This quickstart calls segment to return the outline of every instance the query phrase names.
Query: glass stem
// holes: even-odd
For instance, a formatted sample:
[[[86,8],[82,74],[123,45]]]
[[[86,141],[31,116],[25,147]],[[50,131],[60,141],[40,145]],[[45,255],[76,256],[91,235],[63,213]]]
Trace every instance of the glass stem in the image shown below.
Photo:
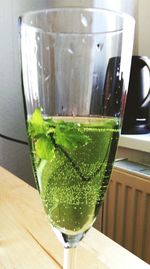
[[[76,269],[76,247],[71,247],[73,248],[64,248],[64,265],[63,269]]]

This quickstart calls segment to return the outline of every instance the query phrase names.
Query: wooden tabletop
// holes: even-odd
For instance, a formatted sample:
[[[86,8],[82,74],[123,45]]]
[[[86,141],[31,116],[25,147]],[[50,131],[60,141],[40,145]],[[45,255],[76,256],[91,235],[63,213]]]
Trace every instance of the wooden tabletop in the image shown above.
[[[0,269],[58,269],[62,268],[63,254],[63,248],[57,239],[50,226],[43,210],[38,192],[33,188],[6,170],[0,167]],[[144,262],[93,228],[92,228],[80,244],[77,250],[77,269],[146,269],[150,268],[149,265]]]

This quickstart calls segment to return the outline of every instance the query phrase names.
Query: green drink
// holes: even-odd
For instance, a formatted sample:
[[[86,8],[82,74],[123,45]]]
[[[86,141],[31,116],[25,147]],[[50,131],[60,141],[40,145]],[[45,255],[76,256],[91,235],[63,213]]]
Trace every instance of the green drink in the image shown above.
[[[82,233],[89,229],[92,225],[97,214],[98,209],[102,202],[108,184],[117,145],[119,129],[117,119],[113,118],[98,118],[92,117],[88,118],[80,117],[56,117],[43,119],[39,110],[37,108],[28,122],[28,132],[31,143],[32,151],[33,165],[39,191],[47,214],[52,225],[66,234],[71,235]]]

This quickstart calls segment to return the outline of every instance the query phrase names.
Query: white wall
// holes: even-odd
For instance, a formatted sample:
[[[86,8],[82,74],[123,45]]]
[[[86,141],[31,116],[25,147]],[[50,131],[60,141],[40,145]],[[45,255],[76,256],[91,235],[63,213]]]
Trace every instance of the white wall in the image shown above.
[[[138,39],[138,54],[140,55],[144,55],[150,57],[150,0],[138,0],[138,32],[139,30]]]

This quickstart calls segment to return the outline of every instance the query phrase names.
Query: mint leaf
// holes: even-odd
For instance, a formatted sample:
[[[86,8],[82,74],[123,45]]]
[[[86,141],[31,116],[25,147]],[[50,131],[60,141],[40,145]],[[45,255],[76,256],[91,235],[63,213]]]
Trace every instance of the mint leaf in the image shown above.
[[[63,147],[64,149],[71,150],[76,149],[77,147],[85,145],[91,141],[91,140],[88,136],[84,134],[84,128],[81,124],[69,122],[64,122],[63,120],[56,122],[51,118],[45,119],[43,119],[40,108],[37,108],[32,115],[28,122],[28,132],[29,136],[33,139],[35,147],[35,153],[39,158],[43,159],[48,160],[52,158],[54,154],[54,150],[56,149],[56,145]]]
[[[31,119],[28,122],[28,130],[29,136],[33,137],[37,137],[36,136],[44,134],[46,131],[46,126],[44,121],[42,117],[40,109],[36,109],[32,115]]]
[[[83,133],[83,129],[80,124],[79,126],[77,123],[73,123],[61,121],[57,124],[55,131],[54,137],[56,142],[56,144],[60,145],[67,149],[76,149],[78,146],[85,145],[90,141],[90,138]]]
[[[45,121],[46,131],[46,135],[48,135],[55,132],[55,128],[56,124],[55,123],[52,119],[53,118],[50,118]]]
[[[38,158],[47,160],[51,159],[54,155],[54,146],[52,142],[49,134],[54,132],[54,123],[52,119],[44,120],[42,116],[41,111],[39,108],[37,108],[32,115],[32,116],[28,122],[28,130],[29,136],[33,139],[34,143],[34,147],[35,153]]]
[[[41,137],[35,142],[35,150],[38,157],[42,159],[49,160],[53,158],[54,154],[54,147],[52,143],[50,138],[48,138],[45,136]]]

